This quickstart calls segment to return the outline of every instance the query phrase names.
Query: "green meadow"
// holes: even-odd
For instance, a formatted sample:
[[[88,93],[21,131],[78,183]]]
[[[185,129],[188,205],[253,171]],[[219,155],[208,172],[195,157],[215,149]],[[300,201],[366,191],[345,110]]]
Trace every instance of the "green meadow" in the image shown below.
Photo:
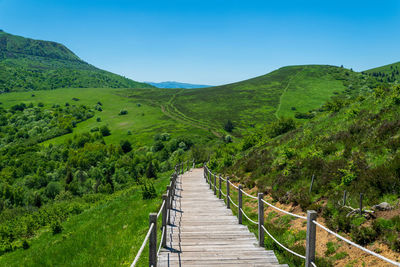
[[[21,249],[4,255],[0,257],[0,266],[120,266],[130,266],[148,230],[149,213],[158,211],[161,201],[161,197],[169,180],[171,173],[163,173],[155,184],[157,195],[156,199],[144,200],[143,201],[140,186],[133,186],[113,194],[105,201],[100,201],[100,203],[78,215],[72,217],[62,224],[63,232],[54,236],[48,228],[43,229],[39,235],[30,240],[30,248],[26,250]],[[142,255],[139,266],[145,266],[148,258],[148,252],[147,247]]]

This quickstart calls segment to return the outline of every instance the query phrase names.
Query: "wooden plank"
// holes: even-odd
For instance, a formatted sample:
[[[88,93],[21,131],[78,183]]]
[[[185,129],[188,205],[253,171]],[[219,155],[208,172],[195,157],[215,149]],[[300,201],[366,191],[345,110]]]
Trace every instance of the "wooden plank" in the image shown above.
[[[182,175],[177,182],[177,188],[171,213],[171,225],[167,227],[167,248],[160,251],[158,267],[187,266],[199,267],[202,266],[229,266],[282,267],[288,265],[280,265],[277,260],[273,251],[268,251],[263,248],[258,246],[258,242],[255,236],[250,232],[246,226],[238,224],[238,220],[226,206],[224,200],[218,198],[214,195],[213,188],[210,189],[203,176],[202,169],[195,169]]]

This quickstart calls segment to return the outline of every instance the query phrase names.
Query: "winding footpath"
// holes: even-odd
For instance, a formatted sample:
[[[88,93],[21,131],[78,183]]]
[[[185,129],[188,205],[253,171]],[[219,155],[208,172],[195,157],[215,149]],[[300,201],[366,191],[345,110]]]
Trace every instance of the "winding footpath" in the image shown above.
[[[167,248],[161,250],[159,257],[158,266],[162,267],[183,266],[191,266],[196,267],[205,266],[209,267],[216,266],[224,266],[283,267],[288,265],[280,265],[273,251],[269,251],[259,247],[256,237],[248,229],[245,225],[238,224],[237,219],[233,214],[231,210],[226,208],[224,201],[217,198],[210,189],[203,176],[203,169],[193,169],[178,178],[176,194],[171,212],[171,224],[167,228]]]

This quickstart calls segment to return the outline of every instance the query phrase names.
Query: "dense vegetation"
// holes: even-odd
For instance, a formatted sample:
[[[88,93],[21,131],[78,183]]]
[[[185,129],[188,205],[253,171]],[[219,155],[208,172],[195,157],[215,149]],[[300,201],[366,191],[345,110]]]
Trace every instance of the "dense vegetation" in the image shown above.
[[[400,66],[400,61],[396,63],[390,64],[376,68],[375,68],[365,71],[368,75],[375,77],[382,82],[385,82],[392,83],[400,80],[400,76],[399,72]]]
[[[149,88],[153,86],[144,83],[140,83],[103,70],[98,69],[80,59],[66,47],[58,43],[31,39],[13,35],[0,31],[0,92],[5,92],[25,90],[53,89],[67,87],[77,87],[86,88],[90,87],[125,88]]]
[[[236,177],[249,188],[257,187],[259,191],[264,192],[280,203],[299,205],[302,210],[315,209],[326,220],[326,224],[333,230],[346,233],[356,242],[363,245],[379,240],[395,251],[400,251],[399,224],[400,217],[395,212],[373,221],[374,216],[361,217],[356,214],[349,216],[350,209],[342,205],[343,191],[347,191],[347,206],[358,207],[359,194],[363,192],[365,208],[371,210],[373,206],[384,201],[388,202],[392,207],[396,206],[400,192],[399,174],[400,158],[399,125],[400,117],[400,85],[386,85],[376,86],[372,92],[353,99],[335,98],[327,102],[315,118],[302,125],[291,119],[281,119],[248,135],[240,142],[221,146],[211,157],[210,165],[215,169]],[[315,176],[312,192],[308,194],[312,176]],[[275,229],[277,234],[282,230]]]

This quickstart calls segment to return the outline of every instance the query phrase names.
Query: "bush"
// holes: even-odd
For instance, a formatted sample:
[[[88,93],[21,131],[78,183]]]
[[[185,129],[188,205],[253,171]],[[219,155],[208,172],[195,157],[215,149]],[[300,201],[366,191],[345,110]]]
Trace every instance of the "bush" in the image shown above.
[[[142,198],[145,199],[152,199],[156,197],[157,196],[156,191],[154,187],[153,183],[149,182],[145,182],[142,186]]]
[[[39,106],[37,107],[44,107],[44,104],[41,102],[40,101],[37,105]]]
[[[234,126],[231,120],[228,120],[224,125],[224,127],[225,131],[230,132],[232,132],[234,128]]]
[[[90,132],[98,132],[100,130],[99,127],[94,127],[90,129]]]
[[[121,140],[120,144],[121,148],[125,154],[126,153],[127,153],[131,151],[132,149],[131,143],[127,140]]]
[[[74,97],[71,99],[74,101],[79,101],[81,99]]]
[[[232,141],[232,136],[228,135],[226,135],[224,139],[224,142],[227,143],[231,143]]]
[[[121,110],[118,115],[124,115],[128,114],[128,111],[126,110]]]
[[[294,120],[291,118],[282,118],[272,124],[270,129],[269,136],[272,138],[283,134],[292,130],[296,128]]]
[[[97,117],[96,120],[97,122],[101,122],[101,118],[99,117]]]
[[[100,129],[100,131],[102,135],[103,136],[107,136],[111,135],[111,133],[108,127],[106,126],[102,126]]]
[[[25,250],[29,248],[30,246],[28,242],[26,241],[28,240],[24,240],[22,244],[23,249]]]
[[[315,115],[312,113],[307,112],[307,113],[296,112],[295,114],[295,118],[300,119],[312,119]]]
[[[378,236],[377,232],[373,229],[374,228],[359,226],[361,227],[353,227],[351,231],[351,236],[353,240],[354,241],[358,244],[362,245],[366,245],[374,241],[375,241]]]
[[[52,181],[52,182],[49,183],[46,188],[46,196],[49,198],[53,199],[60,193],[61,189],[62,188],[60,183]]]
[[[58,220],[56,220],[52,222],[50,226],[52,231],[53,235],[58,234],[62,232],[63,228],[60,221]]]
[[[146,169],[146,177],[149,178],[157,178],[156,171],[154,166],[152,162],[153,161],[150,161]]]

